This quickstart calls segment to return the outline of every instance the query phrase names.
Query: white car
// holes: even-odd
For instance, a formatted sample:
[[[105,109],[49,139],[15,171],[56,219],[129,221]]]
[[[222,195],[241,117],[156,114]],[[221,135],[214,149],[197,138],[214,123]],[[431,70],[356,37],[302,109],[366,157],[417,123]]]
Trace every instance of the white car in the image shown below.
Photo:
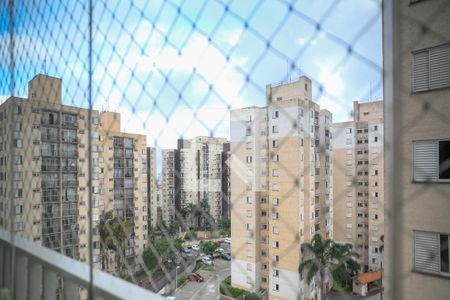
[[[201,261],[205,264],[209,266],[211,266],[213,262],[212,261],[210,257],[209,256],[206,256],[202,257]]]
[[[231,244],[231,238],[228,238],[228,237],[224,239],[224,242],[228,244]]]
[[[200,247],[198,244],[194,244],[194,246],[193,244],[191,248],[196,251],[197,251],[201,248]]]
[[[215,251],[215,252],[222,253],[225,251],[223,248],[217,248]]]

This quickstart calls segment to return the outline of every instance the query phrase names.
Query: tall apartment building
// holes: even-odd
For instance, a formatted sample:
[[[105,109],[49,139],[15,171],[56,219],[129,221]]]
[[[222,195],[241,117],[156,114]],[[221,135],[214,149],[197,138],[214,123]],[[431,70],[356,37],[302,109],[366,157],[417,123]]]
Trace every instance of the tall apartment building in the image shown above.
[[[449,213],[450,209],[450,83],[450,8],[447,0],[422,1],[414,0],[402,0],[400,1],[385,1],[383,14],[384,26],[384,67],[386,76],[384,85],[386,121],[386,178],[385,182],[386,192],[386,231],[385,237],[386,250],[385,257],[386,273],[385,299],[449,299],[450,291],[450,267],[449,263],[450,221]]]
[[[335,241],[342,243],[348,243],[352,245],[355,252],[359,254],[359,262],[365,271],[379,269],[382,257],[380,247],[382,243],[381,238],[384,234],[384,172],[383,113],[383,100],[364,103],[353,102],[353,121],[338,123],[333,124],[333,193],[334,197],[333,201],[334,219],[333,228]]]
[[[232,239],[231,250],[232,254],[231,275],[233,286],[253,291],[265,290],[269,299],[311,299],[320,292],[314,284],[308,285],[297,269],[304,258],[301,251],[301,244],[310,241],[314,234],[319,233],[326,238],[333,238],[332,219],[332,189],[331,130],[332,116],[329,111],[320,109],[319,105],[312,101],[311,80],[303,75],[297,81],[279,85],[270,85],[266,86],[267,107],[250,107],[231,111],[231,227]]]
[[[153,228],[157,226],[157,215],[158,207],[157,192],[158,194],[157,185],[157,163],[156,148],[151,147],[147,147],[147,182],[148,204],[148,218],[150,218],[150,223]]]
[[[89,167],[88,144],[88,110],[62,104],[61,79],[43,75],[37,75],[28,83],[28,98],[10,97],[0,107],[0,226],[63,254],[84,261],[88,261],[88,197],[89,193],[88,182]],[[137,258],[140,258],[147,238],[146,154],[146,136],[120,132],[120,114],[93,110],[91,115],[92,125],[91,137],[92,141],[92,219],[95,227],[98,223],[101,215],[108,211],[113,211],[116,216],[133,221],[133,234],[127,242],[126,256],[130,266],[134,266]],[[100,264],[100,238],[97,230],[93,230],[94,262]]]
[[[227,205],[229,201],[229,186],[227,160],[229,153],[229,144],[226,138],[206,137],[197,137],[191,140],[178,140],[177,159],[176,165],[177,183],[177,193],[176,206],[178,210],[188,207],[189,204],[199,205],[203,201],[207,201],[209,206],[209,214],[215,222],[221,220],[228,211]]]
[[[162,219],[167,225],[175,219],[175,202],[176,192],[175,188],[176,172],[175,163],[176,149],[162,149],[162,173],[161,196],[161,215]]]

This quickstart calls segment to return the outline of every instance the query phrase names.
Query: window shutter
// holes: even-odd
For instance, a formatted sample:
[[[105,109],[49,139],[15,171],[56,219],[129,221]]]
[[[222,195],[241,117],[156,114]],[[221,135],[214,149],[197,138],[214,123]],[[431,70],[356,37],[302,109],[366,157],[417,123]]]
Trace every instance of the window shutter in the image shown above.
[[[415,141],[413,147],[413,157],[414,181],[419,181],[438,180],[438,141]]]
[[[415,270],[429,273],[433,273],[438,274],[440,271],[440,254],[439,250],[440,246],[439,234],[435,233],[428,232],[414,231],[414,264]]]
[[[413,92],[428,90],[429,88],[429,50],[418,52],[413,55]]]
[[[450,43],[445,45],[440,46],[433,48],[431,48],[429,54],[430,79],[430,88],[440,88],[450,86]]]

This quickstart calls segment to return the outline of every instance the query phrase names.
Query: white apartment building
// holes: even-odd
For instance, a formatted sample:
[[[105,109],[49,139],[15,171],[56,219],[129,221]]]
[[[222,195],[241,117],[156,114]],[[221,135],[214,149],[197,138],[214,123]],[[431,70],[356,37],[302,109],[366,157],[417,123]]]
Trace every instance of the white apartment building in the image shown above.
[[[384,234],[384,147],[383,101],[373,101],[363,103],[353,102],[353,121],[337,123],[333,124],[333,165],[334,225],[334,239],[338,242],[351,244],[355,252],[359,253],[359,261],[363,271],[371,271],[378,270],[382,261],[381,247],[382,243],[381,238]]]
[[[311,80],[302,75],[297,81],[279,85],[268,85],[266,89],[267,106],[238,109],[231,112],[231,209],[232,239],[231,250],[232,254],[231,277],[233,286],[253,291],[264,290],[269,299],[309,299],[320,296],[315,282],[309,285],[300,276],[297,269],[304,258],[301,252],[301,244],[309,241],[314,234],[319,233],[326,238],[333,238],[332,217],[333,210],[332,193],[331,126],[333,117],[329,111],[323,110],[312,101]]]

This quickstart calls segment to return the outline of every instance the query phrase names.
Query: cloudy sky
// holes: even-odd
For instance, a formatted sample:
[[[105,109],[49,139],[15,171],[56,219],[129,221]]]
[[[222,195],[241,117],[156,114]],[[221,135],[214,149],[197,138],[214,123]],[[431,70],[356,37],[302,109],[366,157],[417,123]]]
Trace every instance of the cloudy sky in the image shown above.
[[[381,0],[303,0],[299,1],[277,0],[256,1],[250,0],[188,0],[116,1],[95,1],[93,21],[93,68],[94,108],[122,112],[122,129],[148,135],[148,145],[164,148],[175,147],[177,137],[189,138],[200,135],[229,136],[229,111],[236,108],[265,104],[265,85],[295,79],[301,74],[309,76],[313,81],[313,100],[333,112],[335,122],[350,119],[352,102],[358,100],[381,99]],[[38,72],[63,78],[63,100],[65,104],[87,107],[88,26],[87,1],[68,0],[58,4],[46,1],[16,1],[14,38],[16,43],[14,52],[16,87],[14,93],[19,96],[26,96],[26,83]],[[0,23],[0,100],[9,93],[9,57],[5,55],[10,30],[8,17],[3,10]]]

